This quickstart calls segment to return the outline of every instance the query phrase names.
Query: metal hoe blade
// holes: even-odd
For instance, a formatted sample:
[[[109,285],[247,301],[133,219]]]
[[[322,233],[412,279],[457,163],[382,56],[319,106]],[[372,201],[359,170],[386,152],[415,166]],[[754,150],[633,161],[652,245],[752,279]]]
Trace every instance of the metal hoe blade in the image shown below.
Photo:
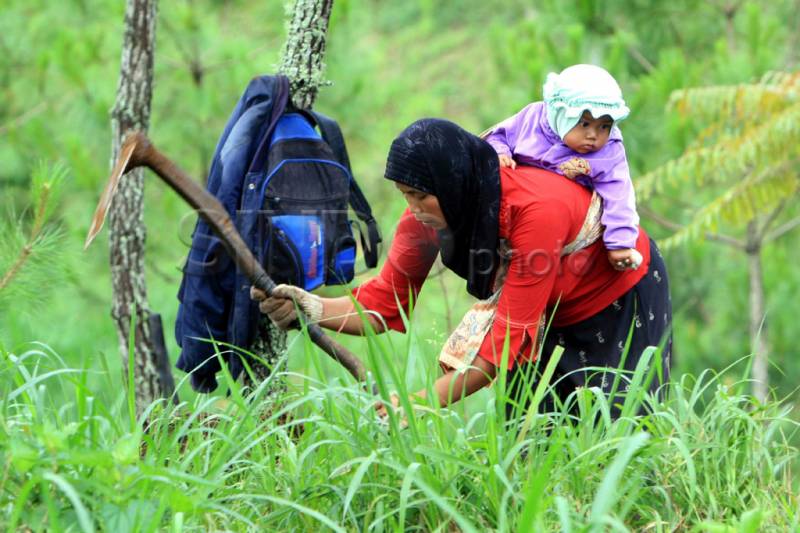
[[[128,170],[127,165],[137,145],[136,141],[124,143],[120,151],[118,159],[96,208],[84,245],[84,249],[88,248],[96,236],[102,228],[108,211],[121,178]]]

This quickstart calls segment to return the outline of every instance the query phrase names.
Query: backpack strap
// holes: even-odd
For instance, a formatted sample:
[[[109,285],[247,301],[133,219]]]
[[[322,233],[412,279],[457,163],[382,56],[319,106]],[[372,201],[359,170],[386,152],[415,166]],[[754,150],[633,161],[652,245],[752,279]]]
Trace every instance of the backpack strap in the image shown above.
[[[353,175],[344,139],[340,128],[336,121],[320,113],[313,111],[308,111],[320,128],[323,138],[330,146],[339,162],[349,170],[351,175],[350,186],[350,204],[359,219],[367,225],[368,239],[368,246],[362,232],[359,232],[366,266],[370,268],[377,266],[378,256],[378,244],[382,241],[377,223],[372,213],[370,205],[357,183]]]
[[[349,157],[341,130],[337,122],[331,118],[318,112],[312,110],[308,112],[313,120],[320,128],[323,137],[331,147],[340,163],[348,169],[352,173]]]
[[[283,75],[275,75],[275,85],[273,93],[273,102],[270,120],[266,128],[261,135],[261,140],[251,160],[248,172],[253,172],[263,168],[266,162],[267,157],[270,145],[270,140],[273,132],[279,119],[286,109],[289,101],[289,79]]]

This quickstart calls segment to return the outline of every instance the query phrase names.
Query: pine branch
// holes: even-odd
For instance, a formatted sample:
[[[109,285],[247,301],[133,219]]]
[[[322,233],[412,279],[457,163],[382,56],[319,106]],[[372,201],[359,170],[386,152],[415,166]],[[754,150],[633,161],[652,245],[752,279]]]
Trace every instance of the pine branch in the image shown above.
[[[785,223],[780,226],[773,231],[767,234],[764,238],[764,242],[771,242],[781,237],[785,234],[791,231],[800,225],[800,217],[798,217]]]
[[[16,276],[30,255],[33,247],[31,242],[29,241],[22,249],[17,259],[11,267],[0,280],[0,292],[8,286],[13,278]]]
[[[628,51],[631,56],[645,71],[649,74],[655,71],[655,66],[634,46],[628,47]]]
[[[60,164],[50,165],[38,164],[31,175],[30,205],[34,207],[30,222],[26,223],[27,216],[0,217],[0,249],[8,253],[0,255],[0,309],[12,308],[17,312],[25,312],[33,308],[33,304],[43,301],[49,290],[58,285],[66,271],[64,257],[64,234],[57,226],[49,223],[58,201],[61,182],[67,177],[67,168]]]
[[[9,121],[0,127],[0,136],[7,134],[11,130],[23,125],[27,122],[43,112],[47,109],[47,102],[40,102],[39,104],[28,110],[21,115]]]
[[[46,211],[47,203],[50,197],[51,185],[45,182],[42,187],[42,191],[31,231],[26,243],[22,248],[16,260],[0,280],[0,291],[4,290],[18,274],[33,252],[36,244],[40,237],[41,233],[46,217]]]
[[[758,233],[758,239],[763,240],[769,229],[769,228],[783,211],[787,204],[787,199],[783,199],[778,205],[767,217],[762,226],[757,233]]]
[[[639,210],[642,215],[652,220],[660,225],[677,233],[686,229],[686,227],[680,224],[663,217],[651,210],[646,208],[640,208]],[[703,236],[708,240],[711,240],[734,247],[734,248],[744,250],[746,244],[742,241],[726,235],[717,233],[707,233]]]

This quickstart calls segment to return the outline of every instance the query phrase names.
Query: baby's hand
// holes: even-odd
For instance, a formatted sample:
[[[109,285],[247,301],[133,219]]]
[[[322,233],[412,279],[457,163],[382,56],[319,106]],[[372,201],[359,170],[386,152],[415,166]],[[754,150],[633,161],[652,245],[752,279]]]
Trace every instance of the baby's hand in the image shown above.
[[[582,158],[575,157],[559,165],[559,168],[562,172],[564,176],[570,179],[575,179],[583,175],[591,175],[591,167],[588,161]]]
[[[615,270],[622,271],[627,269],[636,270],[641,265],[643,258],[641,254],[635,249],[632,248],[628,249],[608,250],[608,259]]]
[[[516,163],[512,157],[508,155],[502,154],[498,156],[499,158],[500,167],[509,167],[515,170],[516,166]]]

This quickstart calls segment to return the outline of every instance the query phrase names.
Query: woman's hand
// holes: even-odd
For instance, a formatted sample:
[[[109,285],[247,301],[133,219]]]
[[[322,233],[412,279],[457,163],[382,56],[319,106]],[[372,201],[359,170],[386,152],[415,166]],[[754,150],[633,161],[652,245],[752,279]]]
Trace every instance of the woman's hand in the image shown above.
[[[509,155],[502,154],[498,156],[499,158],[500,167],[509,167],[515,170],[516,166],[516,161]]]
[[[623,271],[627,269],[635,270],[639,268],[643,260],[642,255],[635,249],[632,248],[628,249],[608,250],[608,259],[614,269],[618,271]]]
[[[388,416],[387,404],[384,401],[380,400],[375,403],[374,407],[379,417],[386,419]],[[399,408],[399,396],[395,393],[390,394],[390,402],[391,406],[395,409]]]
[[[389,413],[386,403],[380,400],[373,405],[377,414],[381,420],[385,422],[387,420]],[[390,403],[392,409],[396,410],[400,409],[399,396],[395,393],[390,394]],[[408,425],[408,418],[403,412],[400,422],[400,428],[405,429]],[[413,396],[411,400],[413,404]]]
[[[323,304],[320,298],[298,287],[282,284],[275,287],[271,296],[251,285],[250,295],[252,299],[259,302],[259,308],[262,313],[267,314],[272,322],[282,329],[289,329],[298,327],[296,307],[300,308],[306,316],[309,322],[319,322],[323,314]]]

